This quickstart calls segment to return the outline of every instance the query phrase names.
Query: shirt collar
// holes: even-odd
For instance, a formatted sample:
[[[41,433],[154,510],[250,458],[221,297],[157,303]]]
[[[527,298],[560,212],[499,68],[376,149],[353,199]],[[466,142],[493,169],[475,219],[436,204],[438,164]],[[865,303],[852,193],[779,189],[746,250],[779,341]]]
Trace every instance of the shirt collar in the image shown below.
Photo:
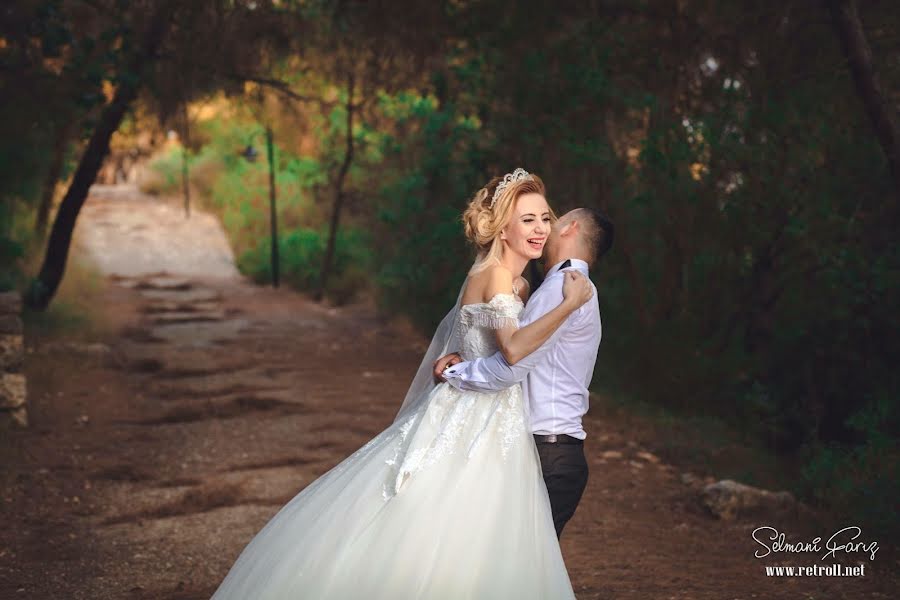
[[[587,273],[589,272],[588,263],[582,260],[574,258],[568,259],[571,263],[571,267],[578,269]],[[554,274],[559,271],[560,266],[566,261],[562,260],[551,267],[545,276],[545,279],[548,278]]]

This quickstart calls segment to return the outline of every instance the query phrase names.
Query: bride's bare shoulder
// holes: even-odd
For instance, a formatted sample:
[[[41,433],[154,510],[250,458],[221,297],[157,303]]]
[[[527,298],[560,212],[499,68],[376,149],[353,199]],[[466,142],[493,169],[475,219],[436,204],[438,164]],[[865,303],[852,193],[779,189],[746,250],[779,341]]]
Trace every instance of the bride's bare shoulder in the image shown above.
[[[513,294],[515,278],[511,271],[500,265],[492,265],[470,275],[462,303],[467,304],[483,302],[488,302],[498,294]]]
[[[516,278],[511,271],[500,265],[488,267],[486,275],[487,280],[484,290],[484,301],[487,302],[498,294],[513,294],[515,289],[514,282]]]

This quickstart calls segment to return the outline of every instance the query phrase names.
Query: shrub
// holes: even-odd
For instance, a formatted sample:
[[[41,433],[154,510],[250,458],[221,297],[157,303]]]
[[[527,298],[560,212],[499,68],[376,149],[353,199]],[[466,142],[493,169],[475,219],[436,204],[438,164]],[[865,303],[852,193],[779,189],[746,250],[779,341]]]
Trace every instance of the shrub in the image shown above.
[[[280,277],[282,282],[298,290],[310,292],[317,288],[327,243],[327,232],[306,228],[299,228],[287,232],[279,238]],[[359,293],[368,288],[368,273],[370,266],[368,246],[364,237],[358,230],[345,228],[338,233],[332,270],[329,276],[325,296],[337,304],[343,304],[357,298]],[[258,283],[271,283],[272,277],[270,256],[271,238],[267,237],[240,255],[238,262],[239,269]]]

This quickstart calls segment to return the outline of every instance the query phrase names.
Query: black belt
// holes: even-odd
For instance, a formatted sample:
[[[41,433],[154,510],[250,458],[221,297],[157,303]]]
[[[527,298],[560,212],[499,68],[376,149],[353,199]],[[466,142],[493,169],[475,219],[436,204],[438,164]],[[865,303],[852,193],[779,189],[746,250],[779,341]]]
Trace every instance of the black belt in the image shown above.
[[[583,440],[566,434],[551,434],[549,435],[533,434],[536,443],[550,443],[583,445]]]

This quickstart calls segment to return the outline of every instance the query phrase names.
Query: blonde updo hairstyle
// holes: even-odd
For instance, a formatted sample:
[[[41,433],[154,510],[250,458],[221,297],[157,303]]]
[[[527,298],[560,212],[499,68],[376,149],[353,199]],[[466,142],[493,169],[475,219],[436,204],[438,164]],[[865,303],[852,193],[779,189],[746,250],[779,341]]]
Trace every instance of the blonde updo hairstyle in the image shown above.
[[[517,199],[525,194],[536,193],[545,196],[545,187],[540,177],[532,173],[532,179],[524,179],[510,183],[503,190],[491,208],[491,202],[498,185],[503,181],[503,177],[494,177],[487,185],[476,192],[462,216],[466,237],[475,247],[477,255],[475,263],[469,273],[475,273],[493,264],[499,264],[503,249],[503,243],[500,237],[501,231],[510,223]],[[557,217],[550,208],[551,223],[556,223]]]

